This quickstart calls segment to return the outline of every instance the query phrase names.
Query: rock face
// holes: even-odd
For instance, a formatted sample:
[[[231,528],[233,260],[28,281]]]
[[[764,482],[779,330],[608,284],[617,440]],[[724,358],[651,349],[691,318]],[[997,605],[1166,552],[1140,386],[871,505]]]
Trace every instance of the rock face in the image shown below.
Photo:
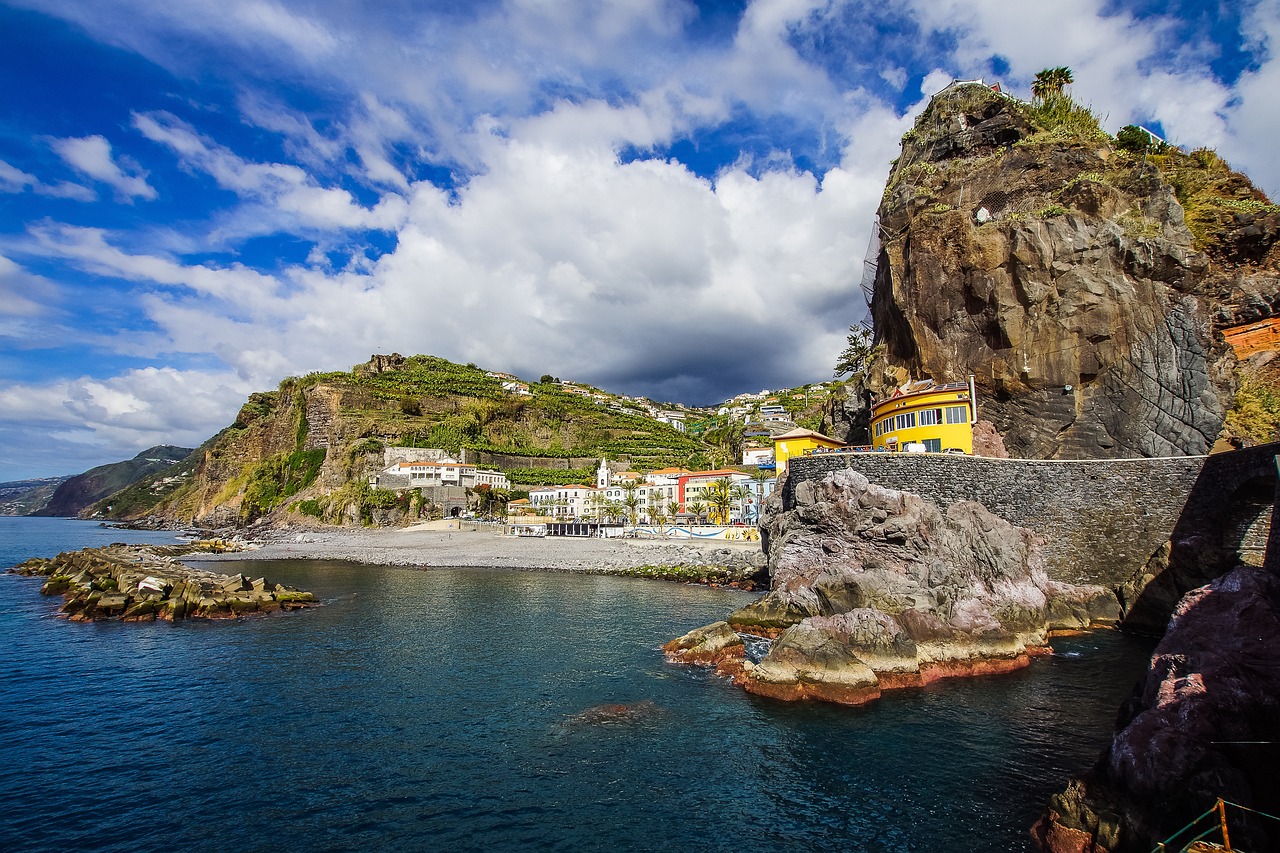
[[[1280,776],[1276,772],[1276,737],[1280,730],[1280,578],[1263,568],[1242,566],[1183,597],[1133,699],[1122,709],[1116,736],[1091,771],[1054,798],[1032,833],[1042,849],[1060,853],[1148,851],[1212,806],[1217,798],[1270,814],[1280,813]],[[1280,850],[1280,824],[1228,806],[1231,844],[1241,850]]]
[[[955,503],[943,511],[920,496],[869,484],[864,476],[847,469],[796,486],[793,506],[783,506],[780,488],[766,502],[762,525],[772,574],[772,591],[726,620],[735,631],[778,637],[771,650],[757,665],[744,664],[736,681],[749,691],[782,699],[816,699],[855,705],[878,697],[882,689],[921,685],[943,677],[1004,672],[1027,665],[1028,656],[1044,649],[1048,630],[1115,622],[1119,606],[1113,594],[1100,587],[1075,586],[1049,581],[1042,568],[1037,536],[998,518],[974,502]],[[667,651],[682,660],[710,662],[699,651],[714,637],[712,656],[730,642],[719,623],[675,641]]]
[[[140,621],[225,618],[303,608],[317,604],[314,594],[271,582],[263,578],[251,579],[239,574],[228,576],[183,566],[176,558],[184,554],[228,550],[224,542],[206,542],[174,547],[114,545],[58,554],[55,558],[29,560],[11,570],[18,574],[49,577],[40,591],[46,595],[60,595],[66,600],[59,612],[73,621],[99,621],[103,620]]]
[[[975,85],[941,92],[906,137],[879,210],[881,243],[872,306],[877,341],[886,347],[870,388],[879,396],[909,376],[928,376],[938,381],[963,381],[973,373],[979,391],[979,416],[990,423],[1010,456],[1032,458],[1095,458],[1204,454],[1219,436],[1234,390],[1234,359],[1214,327],[1270,313],[1280,304],[1280,252],[1275,245],[1280,213],[1242,177],[1213,157],[1175,153],[1144,157],[1117,150],[1104,134],[1045,132],[1028,106]],[[1189,230],[1179,195],[1194,205],[1196,234]]]

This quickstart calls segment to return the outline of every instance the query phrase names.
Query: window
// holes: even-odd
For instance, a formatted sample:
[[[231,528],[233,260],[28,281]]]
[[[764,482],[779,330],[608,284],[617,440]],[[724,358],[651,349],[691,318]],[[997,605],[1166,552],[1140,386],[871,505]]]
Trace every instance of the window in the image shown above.
[[[929,426],[941,424],[943,414],[942,409],[927,409],[919,412],[919,422],[921,426]]]
[[[895,416],[894,420],[895,422],[894,429],[897,430],[912,428],[916,426],[916,413],[912,412],[902,413]]]
[[[923,442],[926,452],[937,453],[941,453],[941,440],[936,438],[932,439],[924,439]]]
[[[969,419],[968,406],[947,406],[945,412],[947,424],[961,424],[968,423]]]

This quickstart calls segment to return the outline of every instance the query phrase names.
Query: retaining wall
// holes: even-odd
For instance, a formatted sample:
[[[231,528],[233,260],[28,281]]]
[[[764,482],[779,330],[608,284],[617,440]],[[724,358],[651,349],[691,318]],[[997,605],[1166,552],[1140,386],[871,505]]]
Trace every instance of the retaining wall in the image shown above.
[[[877,484],[919,494],[945,507],[959,500],[976,500],[1001,517],[1042,534],[1049,541],[1044,553],[1051,578],[1119,587],[1142,569],[1151,555],[1178,530],[1179,537],[1210,536],[1218,543],[1227,528],[1240,528],[1232,520],[1235,493],[1257,487],[1260,477],[1273,491],[1280,443],[1210,456],[1112,460],[1008,460],[934,454],[823,454],[791,460],[783,495],[784,505],[791,505],[794,484],[803,479],[821,479],[833,470],[853,469]]]

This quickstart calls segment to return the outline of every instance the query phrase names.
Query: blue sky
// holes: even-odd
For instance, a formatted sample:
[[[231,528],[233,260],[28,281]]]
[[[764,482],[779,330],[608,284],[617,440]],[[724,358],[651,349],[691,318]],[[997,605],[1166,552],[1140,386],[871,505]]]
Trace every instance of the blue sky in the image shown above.
[[[706,405],[739,392],[827,379],[847,328],[864,313],[858,283],[873,216],[899,138],[930,95],[953,77],[997,79],[1024,96],[1036,70],[1065,64],[1075,71],[1074,95],[1116,128],[1145,122],[1184,146],[1211,145],[1268,192],[1280,192],[1280,165],[1271,151],[1280,131],[1280,2],[926,0],[912,2],[615,0],[511,0],[360,3],[343,0],[20,0],[0,5],[0,338],[0,480],[78,472],[162,442],[194,446],[230,422],[247,393],[312,370],[347,369],[375,352],[428,353],[533,377],[546,373],[663,399]]]

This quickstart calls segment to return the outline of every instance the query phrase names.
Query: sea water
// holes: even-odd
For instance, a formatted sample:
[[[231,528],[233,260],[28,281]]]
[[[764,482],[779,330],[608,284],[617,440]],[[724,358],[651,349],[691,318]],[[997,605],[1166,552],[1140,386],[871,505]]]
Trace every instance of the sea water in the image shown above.
[[[667,664],[659,644],[751,600],[748,593],[626,578],[476,569],[420,570],[317,561],[221,564],[314,591],[326,603],[309,611],[224,622],[72,624],[54,616],[59,600],[39,596],[39,579],[0,576],[0,850],[762,850],[1032,850],[1027,831],[1051,794],[1095,759],[1150,652],[1150,643],[1109,631],[1056,642],[1057,654],[1010,675],[941,682],[924,689],[896,691],[862,708],[783,703],[749,696],[706,670]],[[0,563],[123,539],[165,540],[167,534],[138,534],[59,519],[0,519]],[[622,714],[591,708],[627,704]]]

